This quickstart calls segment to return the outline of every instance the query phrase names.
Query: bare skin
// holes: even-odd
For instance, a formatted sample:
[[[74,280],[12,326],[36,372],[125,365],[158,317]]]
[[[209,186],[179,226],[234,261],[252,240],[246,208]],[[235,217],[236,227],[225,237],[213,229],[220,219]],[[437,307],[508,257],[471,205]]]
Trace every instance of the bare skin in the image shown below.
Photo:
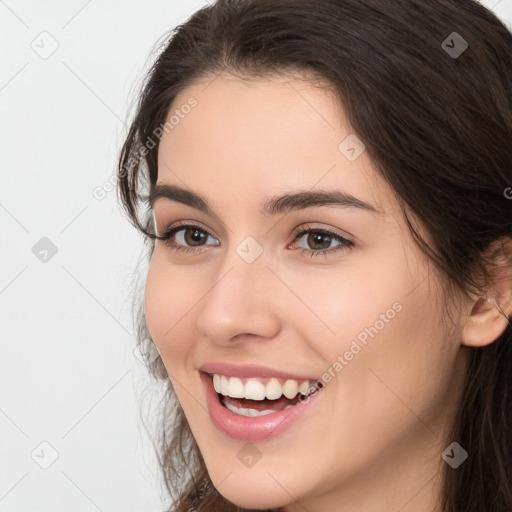
[[[212,478],[220,493],[239,506],[250,508],[284,507],[286,511],[330,512],[361,511],[441,512],[436,500],[440,491],[441,453],[452,440],[444,438],[457,406],[467,366],[468,345],[491,343],[505,328],[505,321],[490,305],[477,308],[467,299],[452,313],[455,323],[444,321],[447,305],[443,300],[442,278],[413,242],[390,186],[376,173],[365,151],[353,162],[337,147],[352,132],[334,98],[326,91],[298,79],[259,79],[245,82],[228,74],[192,85],[177,95],[171,111],[195,97],[198,105],[162,137],[159,150],[158,183],[176,185],[206,197],[214,215],[165,198],[156,199],[153,210],[159,235],[181,220],[199,227],[207,235],[194,252],[177,251],[157,240],[147,278],[145,304],[147,322]],[[198,368],[203,363],[220,360],[238,364],[258,364],[285,371],[322,376],[331,368],[331,377],[309,412],[278,437],[254,443],[263,456],[249,469],[236,456],[245,442],[225,436],[211,423]],[[351,207],[313,206],[275,215],[262,215],[259,209],[266,199],[282,193],[341,190],[373,206],[377,212]],[[294,231],[304,225],[316,232],[328,229],[353,243],[349,246],[325,237],[321,249],[307,233],[295,240]],[[236,247],[250,235],[260,245],[262,253],[250,264],[241,257]],[[366,327],[383,325],[350,360],[343,356]],[[192,242],[184,229],[174,235],[175,244],[185,246]],[[332,369],[340,354],[346,363],[339,372]],[[322,248],[333,249],[330,254],[317,254]]]

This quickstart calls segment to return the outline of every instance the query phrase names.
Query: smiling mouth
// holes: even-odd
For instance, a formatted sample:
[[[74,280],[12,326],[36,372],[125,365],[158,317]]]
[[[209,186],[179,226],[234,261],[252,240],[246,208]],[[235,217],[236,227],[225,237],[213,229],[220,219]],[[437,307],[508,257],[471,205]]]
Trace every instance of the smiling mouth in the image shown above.
[[[322,381],[318,380],[314,381],[306,380],[300,381],[293,379],[265,378],[244,378],[232,377],[216,374],[208,374],[221,404],[230,411],[241,416],[252,417],[257,417],[276,413],[293,407],[324,387]]]

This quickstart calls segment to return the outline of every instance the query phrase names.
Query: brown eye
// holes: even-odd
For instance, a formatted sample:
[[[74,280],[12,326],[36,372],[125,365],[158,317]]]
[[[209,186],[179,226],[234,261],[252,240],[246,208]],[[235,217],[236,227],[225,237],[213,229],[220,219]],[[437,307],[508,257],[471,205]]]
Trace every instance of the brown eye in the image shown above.
[[[315,232],[314,234],[313,232],[308,234],[307,238],[307,242],[310,248],[315,249],[328,249],[332,240],[332,237],[323,233]]]
[[[157,238],[161,240],[172,249],[192,251],[196,248],[199,250],[202,246],[209,245],[219,245],[219,242],[206,231],[194,225],[181,225],[168,229],[167,232],[162,236]],[[209,238],[215,243],[207,243]]]
[[[313,256],[320,255],[325,255],[345,249],[349,249],[353,247],[354,243],[339,234],[326,229],[314,228],[306,226],[298,230],[295,235],[295,242],[303,253]],[[334,241],[336,243],[332,245]]]
[[[183,238],[186,244],[192,246],[203,245],[206,240],[207,240],[208,236],[205,232],[195,228],[185,228],[178,231],[184,231],[184,235]]]

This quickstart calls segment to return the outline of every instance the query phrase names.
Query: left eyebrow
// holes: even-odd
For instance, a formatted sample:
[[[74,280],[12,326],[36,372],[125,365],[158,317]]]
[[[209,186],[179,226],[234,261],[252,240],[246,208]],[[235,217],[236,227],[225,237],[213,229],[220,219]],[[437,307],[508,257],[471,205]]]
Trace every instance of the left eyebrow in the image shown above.
[[[338,190],[328,190],[324,191],[307,191],[288,194],[273,197],[267,200],[260,211],[261,215],[273,215],[315,206],[336,206],[346,208],[356,208],[377,214],[383,214],[383,212],[376,207],[348,193]]]
[[[323,190],[318,191],[301,191],[272,197],[266,200],[260,210],[260,214],[264,216],[270,216],[316,206],[336,206],[346,208],[357,208],[371,213],[383,215],[383,212],[376,207],[348,193],[338,190]],[[162,184],[155,186],[151,191],[148,198],[151,209],[158,198],[164,198],[181,203],[218,218],[208,203],[207,199],[191,191],[174,185]]]

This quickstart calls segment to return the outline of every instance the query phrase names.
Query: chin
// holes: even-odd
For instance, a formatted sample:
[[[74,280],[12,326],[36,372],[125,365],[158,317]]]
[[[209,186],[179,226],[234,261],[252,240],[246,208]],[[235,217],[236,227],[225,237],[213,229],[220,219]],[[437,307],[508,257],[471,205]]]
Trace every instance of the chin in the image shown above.
[[[241,479],[238,483],[236,475],[231,475],[229,485],[224,483],[217,489],[222,496],[232,503],[240,507],[247,509],[269,509],[282,507],[289,503],[291,499],[290,494],[286,493],[280,486],[267,475],[271,481],[267,480],[265,484],[261,485],[256,484],[252,479]]]
[[[283,474],[283,468],[267,464],[262,461],[252,468],[234,469],[230,466],[218,465],[218,461],[213,460],[213,465],[207,465],[208,473],[218,492],[230,502],[240,507],[248,509],[269,509],[282,507],[296,500],[300,500],[304,493],[300,491],[299,481],[304,475],[292,475],[293,465],[291,465],[289,474]]]

